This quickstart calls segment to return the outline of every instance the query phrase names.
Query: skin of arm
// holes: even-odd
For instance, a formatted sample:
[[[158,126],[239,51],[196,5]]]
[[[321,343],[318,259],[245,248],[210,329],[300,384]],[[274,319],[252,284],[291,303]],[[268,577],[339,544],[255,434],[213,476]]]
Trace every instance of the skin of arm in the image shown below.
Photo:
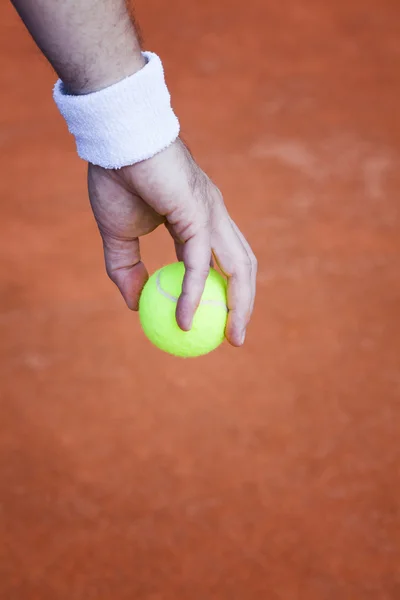
[[[241,346],[255,303],[257,261],[248,243],[228,213],[220,191],[201,169],[181,140],[177,139],[170,147],[145,161],[116,170],[108,170],[88,164],[88,186],[90,202],[102,237],[107,273],[119,289],[129,308],[137,311],[139,296],[148,276],[140,254],[140,237],[149,233],[162,224],[167,228],[174,241],[178,260],[183,260],[186,270],[182,293],[177,305],[177,322],[184,331],[190,329],[194,314],[200,301],[211,262],[215,260],[228,279],[228,322],[225,336],[233,346]],[[140,70],[144,65],[139,38],[130,7],[122,0],[13,0],[13,4],[33,38],[71,94],[85,94],[103,89]]]
[[[144,66],[144,61],[132,14],[123,0],[13,0],[13,4],[37,44],[71,94],[82,94],[100,90],[132,74]]]

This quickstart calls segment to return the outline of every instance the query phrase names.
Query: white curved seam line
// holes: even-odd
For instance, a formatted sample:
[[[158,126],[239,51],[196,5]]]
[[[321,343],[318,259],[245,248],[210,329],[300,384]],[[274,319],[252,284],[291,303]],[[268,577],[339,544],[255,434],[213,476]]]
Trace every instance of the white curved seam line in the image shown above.
[[[176,303],[177,303],[178,299],[178,298],[170,294],[163,289],[161,285],[160,276],[161,278],[161,273],[158,273],[157,276],[156,280],[157,288],[160,294],[164,296],[166,298]]]
[[[165,297],[173,302],[177,303],[178,299],[177,297],[169,293],[162,288],[160,278],[162,273],[158,273],[156,280],[157,289],[159,293]],[[219,301],[211,300],[202,300],[199,305],[209,305],[216,306],[222,308],[227,312],[228,310],[226,304]]]

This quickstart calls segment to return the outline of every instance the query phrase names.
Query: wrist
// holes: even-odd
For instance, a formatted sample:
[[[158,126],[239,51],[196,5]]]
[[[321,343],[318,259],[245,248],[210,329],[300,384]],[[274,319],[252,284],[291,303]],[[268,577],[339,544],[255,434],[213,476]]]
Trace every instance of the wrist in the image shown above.
[[[146,61],[141,51],[139,50],[127,56],[120,56],[109,64],[92,65],[90,69],[86,69],[72,75],[66,73],[61,77],[65,91],[71,95],[77,96],[89,94],[97,92],[116,84],[139,71],[146,65]]]
[[[128,77],[95,92],[78,95],[70,94],[63,81],[59,80],[54,87],[54,99],[76,141],[79,156],[88,162],[105,168],[112,169],[134,164],[150,158],[166,148],[176,140],[179,134],[179,122],[172,109],[169,92],[165,82],[162,63],[158,56],[151,52],[147,52],[142,55],[144,67]]]

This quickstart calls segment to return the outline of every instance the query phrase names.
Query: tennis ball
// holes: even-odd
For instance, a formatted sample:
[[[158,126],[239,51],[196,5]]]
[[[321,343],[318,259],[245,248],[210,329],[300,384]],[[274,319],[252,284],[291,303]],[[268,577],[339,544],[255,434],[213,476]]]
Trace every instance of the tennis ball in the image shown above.
[[[152,343],[165,352],[182,357],[194,357],[206,354],[215,349],[223,342],[227,317],[227,287],[225,279],[211,267],[200,304],[195,314],[191,330],[187,332],[181,330],[176,321],[176,308],[178,299],[181,293],[185,269],[183,262],[178,262],[166,266],[155,272],[149,279],[144,287],[140,298],[139,307],[140,321],[145,334]]]

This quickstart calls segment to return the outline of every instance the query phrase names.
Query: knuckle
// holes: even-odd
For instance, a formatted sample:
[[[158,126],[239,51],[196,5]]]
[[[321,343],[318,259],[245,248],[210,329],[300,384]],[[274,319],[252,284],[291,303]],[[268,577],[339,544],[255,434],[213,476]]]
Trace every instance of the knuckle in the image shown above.
[[[117,276],[115,270],[110,267],[111,266],[106,265],[106,272],[109,279],[115,283],[117,282]]]
[[[223,202],[223,195],[221,191],[218,187],[213,184],[214,188],[214,193],[218,201],[219,200],[222,204]]]
[[[209,272],[209,268],[207,267],[199,266],[201,267],[188,267],[188,271],[190,275],[192,280],[195,280],[199,282],[202,282],[206,280],[208,276]]]
[[[241,274],[242,273],[250,271],[257,271],[258,267],[258,263],[257,259],[253,253],[249,255],[244,256],[238,264],[238,270]]]
[[[242,258],[238,266],[238,267],[241,272],[251,270],[253,263],[251,257],[246,255],[246,256]]]

